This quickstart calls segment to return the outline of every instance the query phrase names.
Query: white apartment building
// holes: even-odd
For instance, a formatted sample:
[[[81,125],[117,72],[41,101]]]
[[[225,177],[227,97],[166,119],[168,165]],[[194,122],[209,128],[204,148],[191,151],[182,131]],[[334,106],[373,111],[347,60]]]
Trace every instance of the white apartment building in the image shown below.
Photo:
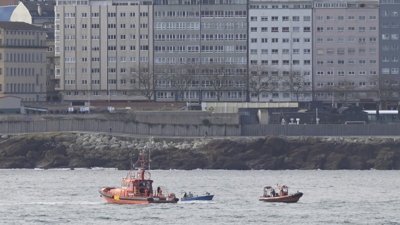
[[[56,89],[60,91],[63,99],[67,101],[108,101],[153,99],[153,93],[148,91],[153,88],[150,75],[152,70],[153,55],[152,44],[153,31],[152,24],[153,7],[151,1],[133,1],[127,0],[123,1],[101,0],[57,0],[55,8],[55,53],[57,58],[55,76],[57,80]]]
[[[289,1],[265,0],[251,0],[249,3],[249,34],[248,43],[249,53],[250,101],[310,101],[312,97],[311,93],[312,73],[312,1],[302,0]],[[260,81],[253,83],[265,84],[269,86],[257,91],[252,88],[251,78],[255,76],[261,76]]]

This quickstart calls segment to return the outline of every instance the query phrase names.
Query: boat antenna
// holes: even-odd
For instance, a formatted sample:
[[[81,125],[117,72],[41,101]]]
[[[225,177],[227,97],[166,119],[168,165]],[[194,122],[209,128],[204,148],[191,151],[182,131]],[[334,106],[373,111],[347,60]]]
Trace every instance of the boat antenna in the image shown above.
[[[133,158],[134,154],[131,154],[131,169],[134,169]]]

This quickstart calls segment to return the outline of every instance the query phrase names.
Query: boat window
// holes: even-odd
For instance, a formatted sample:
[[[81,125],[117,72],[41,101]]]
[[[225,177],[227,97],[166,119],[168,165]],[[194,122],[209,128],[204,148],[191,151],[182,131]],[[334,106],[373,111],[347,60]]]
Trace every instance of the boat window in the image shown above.
[[[140,184],[139,182],[139,187],[146,187],[146,183],[142,182]]]

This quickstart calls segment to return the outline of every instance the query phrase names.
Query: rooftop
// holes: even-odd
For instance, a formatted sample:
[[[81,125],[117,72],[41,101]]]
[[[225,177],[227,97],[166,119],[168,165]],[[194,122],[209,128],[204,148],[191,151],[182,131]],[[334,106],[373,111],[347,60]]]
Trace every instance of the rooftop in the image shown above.
[[[29,11],[32,17],[55,17],[54,6],[55,5],[51,2],[35,1],[30,1],[28,2],[22,2]],[[39,6],[41,10],[41,12],[39,12],[39,11]]]
[[[0,28],[2,28],[6,30],[43,30],[42,28],[37,26],[22,22],[14,22],[4,21],[0,21]]]
[[[16,7],[15,5],[11,6],[4,6],[0,7],[0,21],[10,21],[10,18],[13,12]]]

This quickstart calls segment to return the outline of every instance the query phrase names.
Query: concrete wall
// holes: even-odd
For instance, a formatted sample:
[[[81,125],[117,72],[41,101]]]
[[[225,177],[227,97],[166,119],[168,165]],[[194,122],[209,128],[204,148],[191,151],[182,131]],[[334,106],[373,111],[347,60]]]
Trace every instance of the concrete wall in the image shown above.
[[[92,132],[109,132],[111,127],[113,133],[139,134],[140,135],[169,136],[204,136],[206,133],[210,136],[240,136],[240,126],[236,125],[213,125],[209,126],[199,125],[157,125],[138,123],[118,121],[94,120],[55,120],[49,121],[10,122],[0,122],[0,133],[22,133],[45,132],[61,132],[69,131]]]
[[[214,113],[203,111],[176,111],[174,112],[146,112],[142,113],[138,112],[134,113],[136,116],[135,120],[142,123],[159,124],[179,124],[184,125],[197,124],[203,124],[206,119],[212,124],[226,124],[235,125],[239,124],[239,115],[236,113]]]
[[[271,124],[267,125],[241,125],[241,136],[259,136],[272,135],[295,136],[396,136],[400,135],[400,124],[369,124],[365,125],[361,124],[351,125],[338,124],[316,125],[289,125]]]
[[[108,132],[112,128],[113,133],[120,133],[159,136],[172,136],[193,137],[204,136],[207,131],[208,136],[260,136],[271,135],[294,136],[396,136],[400,135],[400,124],[395,124],[385,125],[381,124],[359,125],[212,125],[208,126],[202,125],[167,125],[159,124],[159,125],[118,121],[94,120],[47,120],[49,121],[9,122],[0,122],[0,133],[6,134],[42,132],[64,132],[68,131],[85,132]]]

